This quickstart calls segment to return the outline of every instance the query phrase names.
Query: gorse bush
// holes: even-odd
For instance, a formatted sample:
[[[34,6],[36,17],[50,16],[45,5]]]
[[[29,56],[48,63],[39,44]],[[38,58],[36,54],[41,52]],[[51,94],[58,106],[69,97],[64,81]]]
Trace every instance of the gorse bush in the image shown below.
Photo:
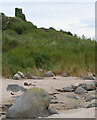
[[[36,26],[29,22],[23,21],[18,21],[16,22],[11,22],[11,23],[7,25],[7,29],[3,30],[2,39],[2,45],[3,53],[2,57],[3,61],[3,76],[8,77],[10,77],[18,71],[21,71],[25,73],[29,71],[30,72],[34,75],[42,75],[44,71],[46,71],[50,70],[58,74],[62,73],[64,70],[74,76],[86,75],[89,71],[95,74],[95,43],[92,39],[81,38],[75,35],[72,35],[72,33],[61,31],[56,31],[55,29],[51,28],[47,29],[43,28],[37,28]]]

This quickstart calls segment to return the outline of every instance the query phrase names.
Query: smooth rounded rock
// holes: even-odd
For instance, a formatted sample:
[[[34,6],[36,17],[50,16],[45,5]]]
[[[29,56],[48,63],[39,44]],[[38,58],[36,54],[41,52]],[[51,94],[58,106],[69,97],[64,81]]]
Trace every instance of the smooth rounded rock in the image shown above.
[[[88,91],[93,90],[97,89],[96,88],[95,84],[92,82],[88,82],[84,83],[80,86],[83,88]]]
[[[51,71],[49,71],[45,73],[44,76],[45,77],[54,77],[55,76],[53,72]]]
[[[80,86],[75,90],[75,94],[84,94],[88,92],[87,90],[86,90]]]
[[[61,75],[63,77],[69,77],[69,74],[64,71]]]
[[[16,100],[12,106],[11,106],[6,114],[7,118],[14,118],[12,119],[17,118],[36,118],[40,116],[42,117],[43,116],[47,116],[49,115],[49,111],[48,110],[50,102],[50,98],[48,94],[44,89],[34,87],[32,88],[31,88],[25,91],[25,93],[24,93],[16,99]]]
[[[68,87],[64,87],[63,90],[65,92],[73,92],[74,90],[72,86],[66,86]]]

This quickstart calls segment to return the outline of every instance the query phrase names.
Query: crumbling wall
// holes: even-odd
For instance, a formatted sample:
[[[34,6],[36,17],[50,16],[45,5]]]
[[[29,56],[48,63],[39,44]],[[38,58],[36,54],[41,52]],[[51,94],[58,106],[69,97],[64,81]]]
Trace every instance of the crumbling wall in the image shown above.
[[[15,17],[18,17],[25,21],[26,20],[25,16],[22,12],[22,9],[20,8],[15,8]]]

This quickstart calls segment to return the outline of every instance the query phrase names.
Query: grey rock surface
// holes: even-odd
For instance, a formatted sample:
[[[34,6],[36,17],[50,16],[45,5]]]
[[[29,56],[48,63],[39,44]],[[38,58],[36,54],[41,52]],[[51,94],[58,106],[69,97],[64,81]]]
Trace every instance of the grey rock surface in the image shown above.
[[[11,90],[9,91],[17,92],[21,90],[22,91],[27,90],[21,86],[20,86],[17,84],[9,84],[6,89],[7,91]]]
[[[74,90],[72,86],[66,86],[68,87],[64,87],[63,90],[65,92],[73,92]]]
[[[87,90],[86,90],[80,86],[75,90],[75,94],[84,94],[88,92]]]
[[[14,80],[18,80],[22,78],[25,78],[24,74],[22,72],[18,71],[13,77]]]
[[[88,108],[97,107],[97,103],[93,103],[91,104],[90,104],[86,107]]]
[[[91,100],[97,99],[97,97],[93,96],[89,97],[86,99],[86,102],[93,101]]]
[[[86,80],[95,80],[93,74],[92,73],[88,73],[88,75],[82,79]]]
[[[88,91],[93,90],[97,89],[96,88],[95,84],[92,82],[88,82],[84,83],[80,86],[83,88]]]
[[[63,77],[69,77],[69,74],[68,73],[64,71],[61,75]]]
[[[17,118],[36,118],[40,116],[46,116],[50,115],[49,112],[48,107],[49,109],[50,99],[50,98],[48,94],[44,89],[34,87],[32,88],[31,88],[25,91],[22,95],[18,97],[12,106],[11,106],[6,114],[7,118],[14,118],[12,119]]]
[[[53,72],[51,71],[49,71],[45,73],[44,76],[45,77],[54,77],[55,76]]]

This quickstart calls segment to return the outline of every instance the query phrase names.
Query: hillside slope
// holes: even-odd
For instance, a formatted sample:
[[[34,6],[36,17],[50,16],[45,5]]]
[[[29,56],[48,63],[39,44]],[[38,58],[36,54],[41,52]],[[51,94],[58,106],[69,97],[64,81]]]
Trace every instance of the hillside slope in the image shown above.
[[[58,31],[53,28],[45,29],[47,28],[38,28],[30,22],[24,21],[22,19],[15,17],[8,17],[3,14],[2,15],[2,47],[3,55],[2,53],[3,69],[3,76],[8,77],[12,77],[17,71],[21,71],[25,73],[30,72],[34,75],[41,75],[46,71],[50,70],[57,74],[57,75],[61,73],[65,70],[66,71],[71,75],[75,76],[86,75],[88,71],[93,72],[91,73],[95,74],[95,42],[90,39],[86,39],[85,37],[81,38],[76,35],[74,35],[70,32],[66,32],[62,30]]]

